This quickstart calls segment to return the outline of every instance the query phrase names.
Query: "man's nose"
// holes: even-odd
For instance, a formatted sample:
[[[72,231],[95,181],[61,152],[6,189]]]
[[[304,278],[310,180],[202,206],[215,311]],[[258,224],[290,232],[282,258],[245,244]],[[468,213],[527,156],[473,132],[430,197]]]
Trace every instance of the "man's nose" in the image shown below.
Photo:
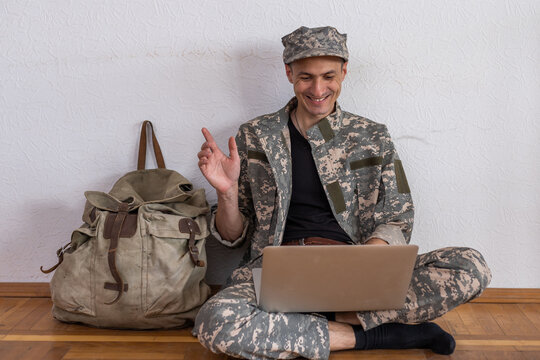
[[[311,91],[315,97],[318,97],[323,95],[325,90],[324,87],[323,81],[321,79],[315,78],[312,83]]]

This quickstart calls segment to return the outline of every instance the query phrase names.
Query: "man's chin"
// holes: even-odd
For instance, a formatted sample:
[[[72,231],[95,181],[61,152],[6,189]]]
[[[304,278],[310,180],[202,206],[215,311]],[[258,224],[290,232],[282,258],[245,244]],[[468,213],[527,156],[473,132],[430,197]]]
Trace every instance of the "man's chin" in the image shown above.
[[[322,109],[320,108],[309,108],[307,109],[309,114],[314,117],[323,118],[330,114],[332,112],[331,108],[327,107],[326,107]]]

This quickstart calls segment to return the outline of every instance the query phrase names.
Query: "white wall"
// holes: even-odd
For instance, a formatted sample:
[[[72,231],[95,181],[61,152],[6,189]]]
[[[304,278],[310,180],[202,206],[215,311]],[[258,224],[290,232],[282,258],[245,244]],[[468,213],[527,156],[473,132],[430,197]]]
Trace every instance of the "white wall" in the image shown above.
[[[80,225],[85,190],[108,190],[120,175],[135,168],[138,130],[143,119],[154,120],[168,166],[208,189],[211,203],[215,198],[196,167],[196,154],[203,139],[198,129],[204,125],[212,130],[222,146],[244,120],[281,108],[293,94],[283,72],[280,37],[301,26],[333,25],[349,35],[350,71],[340,100],[343,108],[388,125],[405,166],[417,209],[413,241],[425,251],[450,245],[479,248],[493,269],[493,287],[540,287],[540,66],[540,2],[535,0],[481,1],[350,1],[338,0],[282,1],[29,1],[5,0],[0,2],[0,183],[2,194],[0,209],[0,281],[47,281],[49,277],[41,274],[38,267],[55,263],[55,249],[68,242],[72,230]]]

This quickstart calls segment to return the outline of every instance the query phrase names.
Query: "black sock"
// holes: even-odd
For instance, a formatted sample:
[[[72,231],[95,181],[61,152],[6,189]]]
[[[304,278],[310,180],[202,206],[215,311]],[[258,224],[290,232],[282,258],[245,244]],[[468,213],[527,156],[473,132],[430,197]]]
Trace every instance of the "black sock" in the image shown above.
[[[354,349],[361,350],[365,350],[366,348],[366,334],[361,325],[353,325],[352,327],[355,335],[356,343]]]
[[[384,324],[365,332],[360,325],[353,326],[356,339],[356,344],[355,349],[401,349],[422,348],[429,349],[438,354],[450,355],[454,350],[455,346],[455,340],[451,335],[440,328],[437,324],[428,322],[415,325],[402,324],[396,323]]]

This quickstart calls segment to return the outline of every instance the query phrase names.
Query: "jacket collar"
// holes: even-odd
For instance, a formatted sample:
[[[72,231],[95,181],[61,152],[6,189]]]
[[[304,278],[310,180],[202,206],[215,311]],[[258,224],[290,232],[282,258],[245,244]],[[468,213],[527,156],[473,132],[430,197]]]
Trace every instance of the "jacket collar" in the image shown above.
[[[341,128],[343,115],[342,111],[338,103],[336,101],[335,111],[330,114],[326,117],[321,119],[319,123],[308,130],[307,135],[308,138],[316,147],[330,141]],[[297,107],[298,102],[296,97],[293,97],[286,105],[276,113],[263,116],[264,120],[260,122],[257,131],[259,137],[264,137],[278,133],[283,131],[287,126],[291,111]]]

